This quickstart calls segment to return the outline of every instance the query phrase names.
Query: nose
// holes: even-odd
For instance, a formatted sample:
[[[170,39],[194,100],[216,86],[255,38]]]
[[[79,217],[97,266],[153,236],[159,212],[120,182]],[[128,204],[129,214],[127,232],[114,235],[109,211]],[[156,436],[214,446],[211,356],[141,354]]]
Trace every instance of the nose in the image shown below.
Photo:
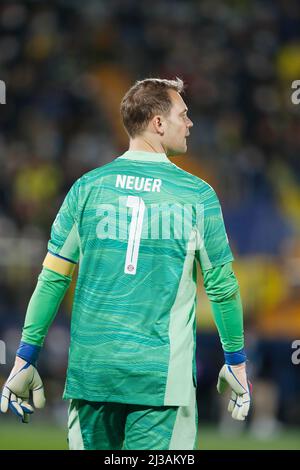
[[[193,121],[192,123],[191,119],[188,118],[187,128],[188,127],[189,128],[193,127]]]

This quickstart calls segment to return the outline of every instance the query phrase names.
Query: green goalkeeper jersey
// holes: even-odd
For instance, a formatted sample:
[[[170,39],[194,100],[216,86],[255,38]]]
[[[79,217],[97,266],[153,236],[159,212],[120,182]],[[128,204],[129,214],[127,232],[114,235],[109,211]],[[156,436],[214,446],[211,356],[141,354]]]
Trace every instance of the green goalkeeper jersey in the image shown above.
[[[207,183],[177,167],[164,154],[129,151],[119,158],[82,176],[70,189],[53,224],[48,248],[51,253],[79,264],[79,269],[72,312],[70,350],[64,398],[76,398],[92,401],[115,402],[155,406],[169,405],[188,406],[191,390],[196,380],[195,346],[196,328],[195,316],[196,304],[196,264],[198,259],[203,271],[229,262],[233,259],[225,229],[220,205],[215,192]]]

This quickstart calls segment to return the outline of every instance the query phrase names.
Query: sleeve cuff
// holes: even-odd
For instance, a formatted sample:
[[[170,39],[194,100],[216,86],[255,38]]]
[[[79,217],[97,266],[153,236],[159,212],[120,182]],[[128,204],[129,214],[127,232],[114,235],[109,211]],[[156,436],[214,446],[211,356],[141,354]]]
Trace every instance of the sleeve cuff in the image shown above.
[[[36,364],[41,348],[40,346],[28,344],[28,343],[21,341],[18,349],[16,353],[17,356],[34,365]]]
[[[237,365],[247,360],[247,357],[244,348],[240,350],[235,352],[225,352],[224,350],[225,363],[228,365]]]

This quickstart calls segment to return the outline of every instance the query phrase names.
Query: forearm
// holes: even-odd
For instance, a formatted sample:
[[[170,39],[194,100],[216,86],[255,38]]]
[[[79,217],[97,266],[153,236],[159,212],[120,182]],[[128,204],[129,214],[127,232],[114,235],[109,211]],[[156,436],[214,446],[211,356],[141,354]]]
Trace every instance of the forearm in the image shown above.
[[[244,346],[243,315],[243,311],[239,288],[237,280],[232,270],[231,262],[219,267],[217,267],[203,273],[204,279],[204,285],[208,296],[211,302],[212,309],[215,323],[218,330],[222,346],[225,354],[225,358],[229,358],[232,363],[238,363],[245,359],[245,354],[243,350]]]
[[[28,305],[22,335],[21,341],[33,345],[42,346],[46,335],[50,326],[54,319],[71,281],[71,276],[64,275],[44,267],[38,279],[37,285]]]
[[[243,316],[243,312],[239,288],[232,296],[231,298],[218,302],[211,302],[214,318],[220,337],[222,345],[224,351],[230,353],[239,351],[244,348]]]

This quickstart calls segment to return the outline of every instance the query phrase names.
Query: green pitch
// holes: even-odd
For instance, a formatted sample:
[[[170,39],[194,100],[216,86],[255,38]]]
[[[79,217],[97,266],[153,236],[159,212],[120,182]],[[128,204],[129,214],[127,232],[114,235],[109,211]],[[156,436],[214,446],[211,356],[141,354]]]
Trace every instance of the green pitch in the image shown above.
[[[256,438],[246,432],[231,436],[225,436],[221,434],[213,427],[201,427],[198,444],[198,448],[204,450],[300,450],[300,428],[291,429],[282,431],[279,435],[272,439],[263,441]]]
[[[62,450],[67,449],[66,432],[59,427],[42,425],[28,425],[6,423],[8,424],[0,425],[0,450]],[[214,427],[201,427],[199,442],[199,449],[206,450],[296,450],[300,450],[300,429],[288,430],[282,431],[280,435],[273,440],[265,441],[258,440],[246,433],[238,436],[230,437],[220,436]]]

